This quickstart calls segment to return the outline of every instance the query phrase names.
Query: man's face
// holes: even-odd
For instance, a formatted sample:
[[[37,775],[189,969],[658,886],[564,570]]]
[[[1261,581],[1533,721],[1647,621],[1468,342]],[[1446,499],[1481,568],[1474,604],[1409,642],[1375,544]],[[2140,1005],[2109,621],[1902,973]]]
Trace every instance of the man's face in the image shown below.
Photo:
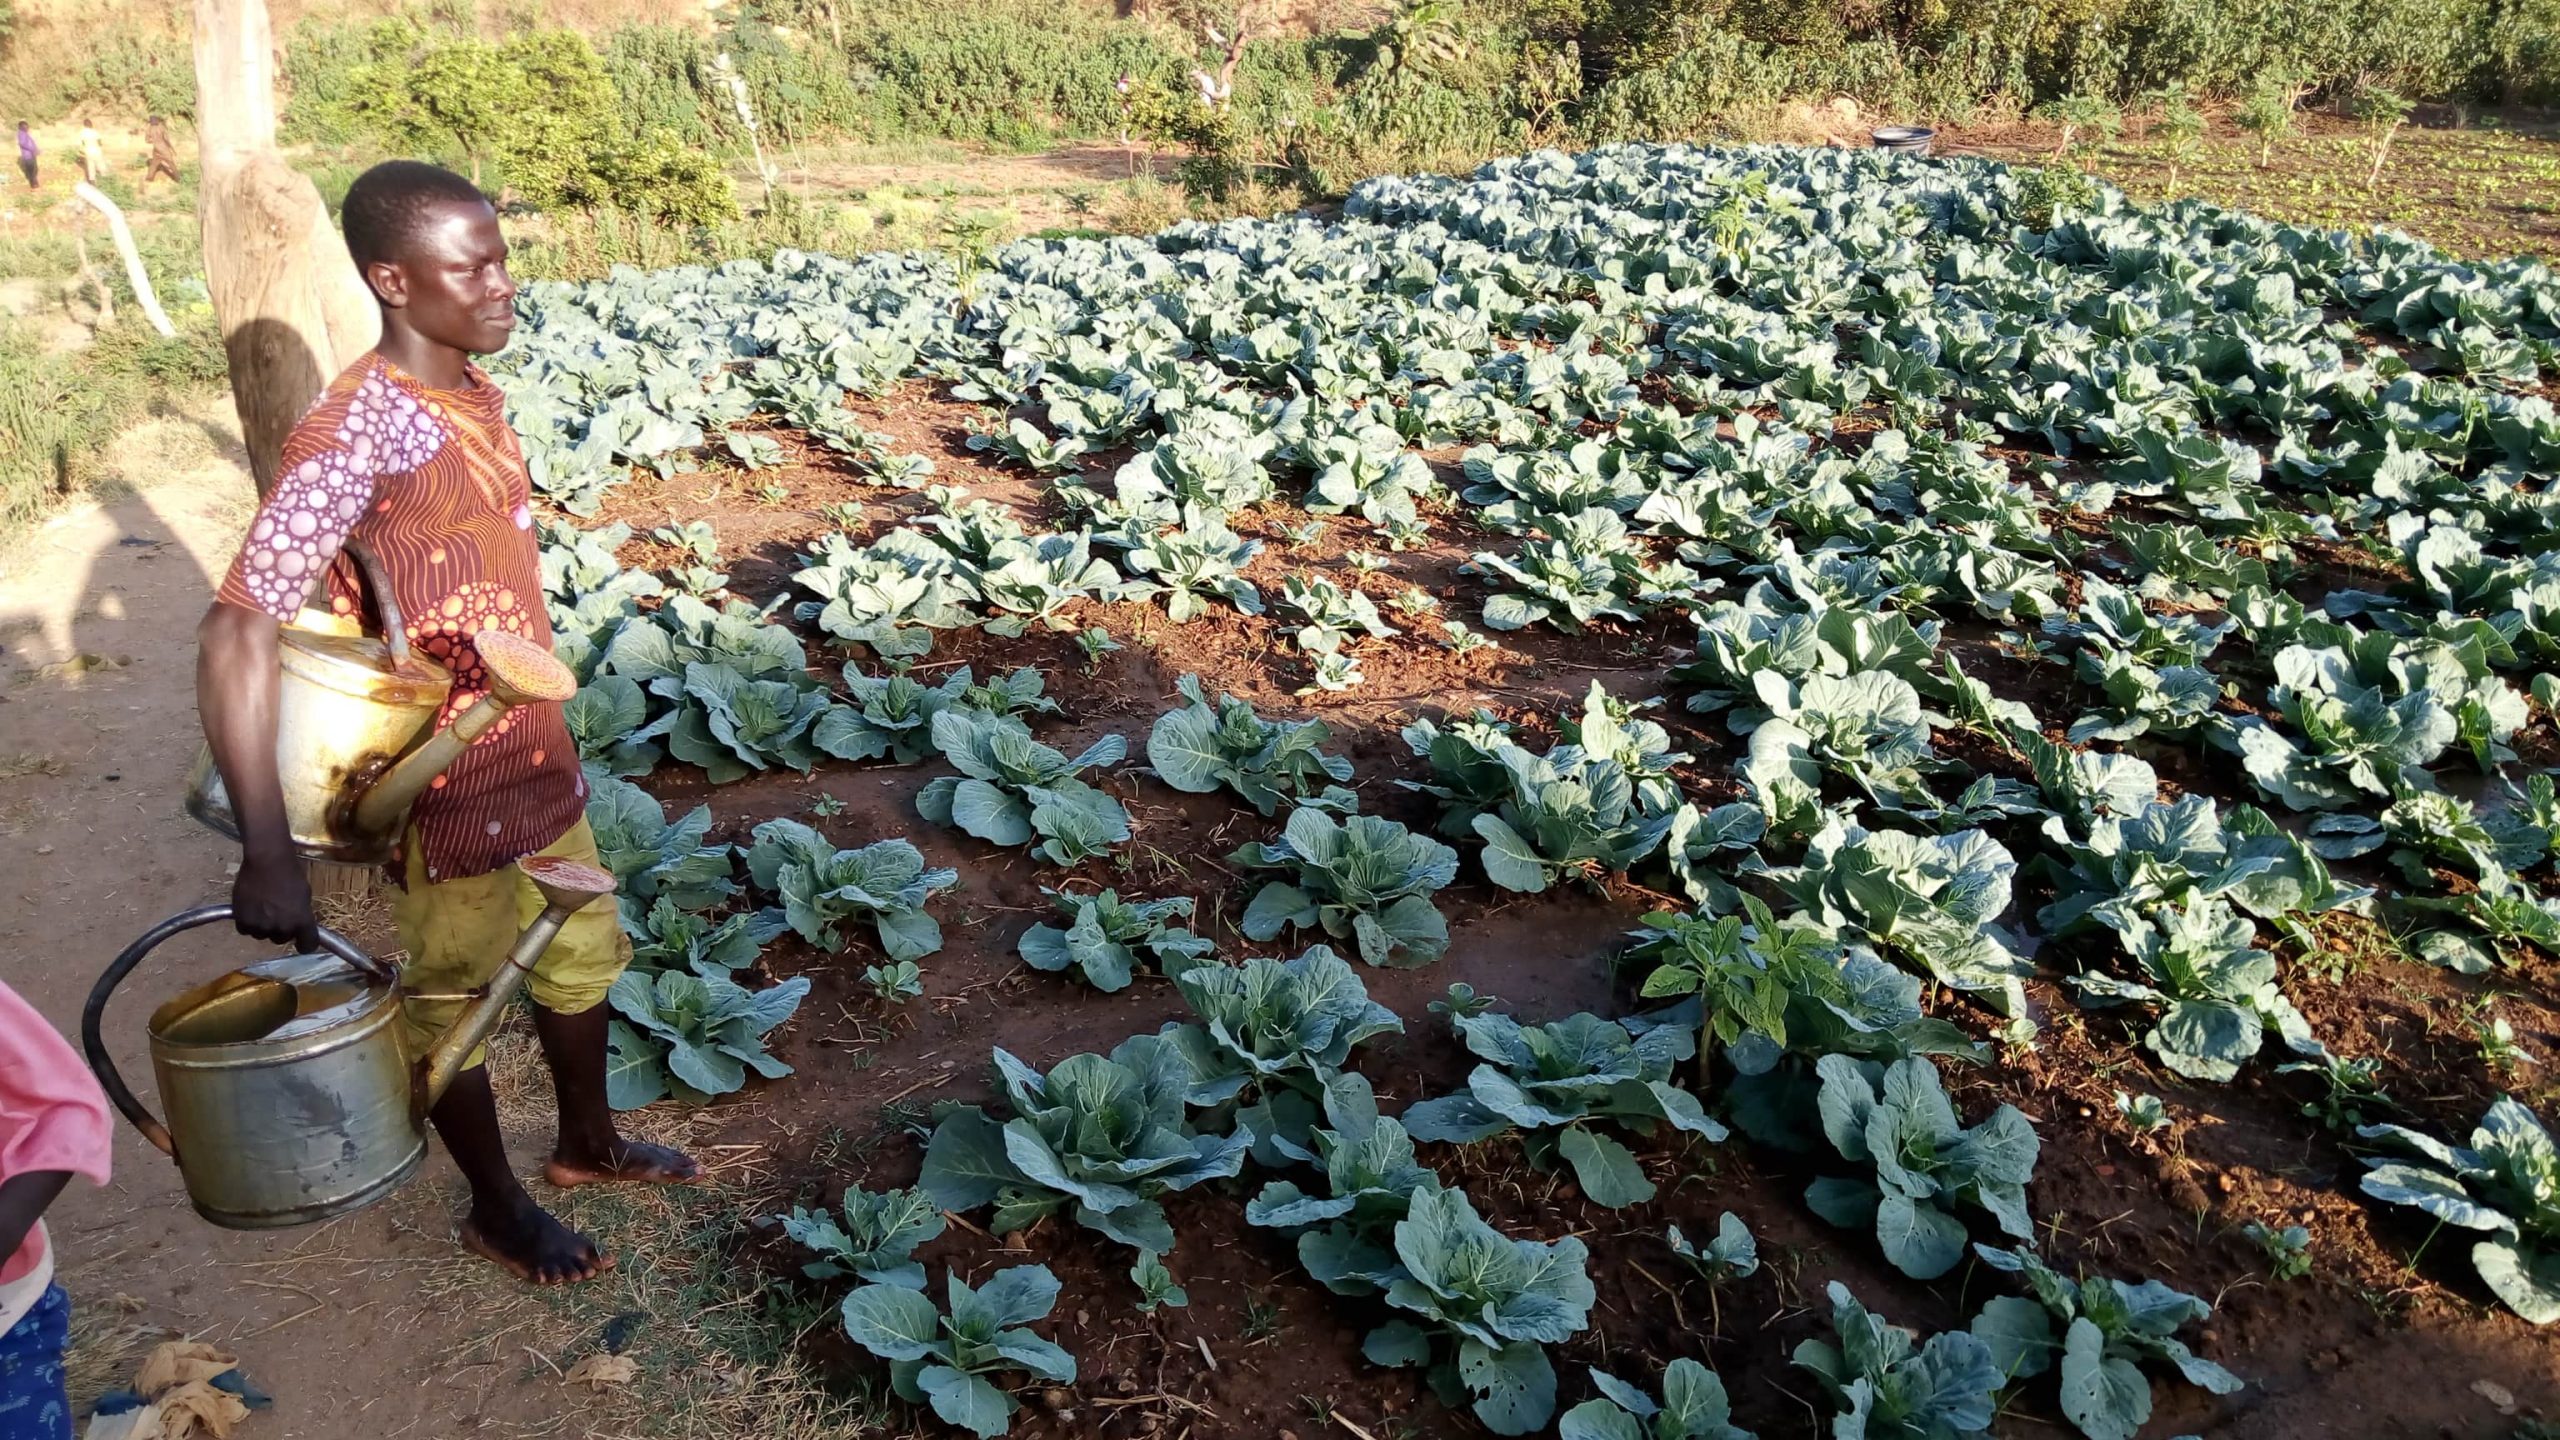
[[[372,265],[368,277],[383,302],[401,311],[409,327],[422,337],[472,354],[485,355],[504,349],[516,322],[511,304],[518,290],[506,267],[507,248],[494,210],[486,204],[449,203],[436,206],[410,236],[398,260]]]

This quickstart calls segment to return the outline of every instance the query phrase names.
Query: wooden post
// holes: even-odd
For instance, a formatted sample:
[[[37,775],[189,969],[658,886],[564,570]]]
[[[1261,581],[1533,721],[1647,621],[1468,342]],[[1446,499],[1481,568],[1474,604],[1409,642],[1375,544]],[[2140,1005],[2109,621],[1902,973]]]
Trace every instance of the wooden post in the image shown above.
[[[272,31],[264,0],[196,0],[194,45],[200,154],[199,215],[208,288],[223,334],[231,385],[256,488],[262,501],[275,484],[284,440],[323,389],[379,339],[379,315],[313,183],[286,163],[278,149]],[[369,891],[373,873],[360,867],[315,863],[308,867],[315,898],[351,900]]]
[[[327,384],[379,339],[379,317],[313,184],[285,162],[276,146],[275,53],[265,0],[196,0],[194,45],[200,153],[200,217],[208,288],[223,332],[232,388],[260,498],[272,488],[285,436]]]

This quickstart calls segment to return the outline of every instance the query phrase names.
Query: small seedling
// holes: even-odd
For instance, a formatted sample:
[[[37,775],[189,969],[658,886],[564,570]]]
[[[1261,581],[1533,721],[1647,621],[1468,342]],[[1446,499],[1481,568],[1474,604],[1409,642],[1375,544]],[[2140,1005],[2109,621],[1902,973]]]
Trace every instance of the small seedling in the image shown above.
[[[1461,621],[1451,620],[1443,623],[1442,627],[1445,645],[1455,654],[1466,655],[1488,647],[1492,642],[1473,631]]]
[[[1186,1308],[1188,1303],[1187,1291],[1179,1285],[1154,1251],[1142,1251],[1130,1272],[1130,1279],[1140,1292],[1138,1308],[1141,1313],[1152,1313],[1161,1308]]]
[[[2166,1128],[2171,1123],[2164,1104],[2156,1095],[2130,1093],[2119,1089],[2114,1096],[2115,1109],[2128,1126],[2138,1134],[2149,1134]]]
[[[1443,998],[1428,1002],[1429,1012],[1446,1018],[1452,1022],[1482,1015],[1498,1003],[1498,997],[1478,992],[1467,982],[1452,982]]]
[[[1279,1332],[1284,1316],[1280,1305],[1257,1296],[1246,1297],[1242,1338],[1249,1343],[1257,1343],[1271,1338]]]
[[[1283,522],[1275,522],[1275,528],[1287,545],[1298,547],[1311,546],[1317,543],[1327,528],[1327,522],[1317,519],[1293,526]]]
[[[863,521],[867,509],[861,502],[853,500],[839,500],[825,503],[818,508],[819,517],[841,529],[852,530]]]
[[[1354,550],[1345,553],[1342,558],[1345,564],[1358,574],[1367,575],[1375,574],[1386,569],[1389,563],[1385,557],[1363,550]]]
[[[2516,1039],[2510,1022],[2503,1014],[2485,1013],[2474,1016],[2472,1023],[2480,1059],[2492,1072],[2503,1072],[2538,1062],[2538,1058],[2524,1048]]]
[[[1676,1224],[1668,1228],[1666,1239],[1673,1253],[1703,1277],[1713,1282],[1744,1278],[1756,1272],[1760,1264],[1755,1240],[1745,1222],[1737,1215],[1727,1211],[1720,1216],[1717,1235],[1703,1247],[1692,1246]]]
[[[867,966],[862,977],[882,1003],[894,1005],[919,997],[923,994],[919,967],[913,961],[899,961],[887,964]]]
[[[791,493],[787,486],[777,483],[769,483],[759,488],[757,494],[764,503],[778,505],[788,501]]]
[[[844,802],[838,797],[832,794],[822,794],[810,804],[808,813],[817,818],[828,818],[840,813],[846,808]]]
[[[1409,617],[1417,617],[1427,615],[1438,610],[1441,602],[1417,586],[1409,586],[1389,600],[1389,607]]]
[[[2318,1058],[2287,1063],[2277,1067],[2278,1074],[2305,1073],[2320,1076],[2325,1092],[2301,1105],[2301,1114],[2319,1120],[2328,1129],[2342,1133],[2374,1121],[2377,1114],[2397,1108],[2381,1086],[2381,1060],[2372,1057],[2352,1058],[2328,1053]]]
[[[2267,1261],[2271,1278],[2278,1281],[2289,1281],[2306,1275],[2311,1268],[2310,1237],[2307,1228],[2297,1225],[2274,1229],[2253,1220],[2245,1225],[2242,1233],[2260,1248]]]
[[[1086,627],[1076,637],[1076,643],[1085,660],[1083,673],[1090,676],[1096,673],[1103,657],[1124,648],[1106,629],[1099,627]]]

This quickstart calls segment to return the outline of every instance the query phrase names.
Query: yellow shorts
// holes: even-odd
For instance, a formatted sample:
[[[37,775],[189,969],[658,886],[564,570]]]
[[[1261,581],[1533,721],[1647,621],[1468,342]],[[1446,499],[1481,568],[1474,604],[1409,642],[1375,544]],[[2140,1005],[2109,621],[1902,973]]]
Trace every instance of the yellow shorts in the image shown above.
[[[422,850],[413,831],[406,846],[406,888],[393,892],[393,917],[408,958],[402,970],[404,1023],[411,1055],[422,1055],[467,1007],[469,995],[493,979],[519,935],[544,909],[541,895],[513,863],[482,875],[432,884],[424,883]],[[557,1013],[578,1013],[601,1003],[632,957],[631,943],[619,925],[616,904],[604,900],[573,913],[535,964],[526,983],[534,1002]],[[599,865],[589,824],[583,818],[557,840],[536,853]],[[484,1053],[475,1050],[467,1064],[480,1065]]]

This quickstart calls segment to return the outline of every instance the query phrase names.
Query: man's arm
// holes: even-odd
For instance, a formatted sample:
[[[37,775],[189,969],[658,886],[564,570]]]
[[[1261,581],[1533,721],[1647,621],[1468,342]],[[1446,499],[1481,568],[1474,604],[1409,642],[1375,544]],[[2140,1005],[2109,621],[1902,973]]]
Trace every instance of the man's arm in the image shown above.
[[[306,874],[292,847],[278,771],[277,750],[280,673],[278,622],[271,614],[222,600],[212,605],[199,627],[197,695],[202,724],[241,832],[242,862],[233,889],[234,924],[241,934],[316,950],[317,931]]]
[[[38,1170],[17,1175],[0,1184],[0,1259],[14,1255],[34,1226],[72,1177],[69,1172]]]

